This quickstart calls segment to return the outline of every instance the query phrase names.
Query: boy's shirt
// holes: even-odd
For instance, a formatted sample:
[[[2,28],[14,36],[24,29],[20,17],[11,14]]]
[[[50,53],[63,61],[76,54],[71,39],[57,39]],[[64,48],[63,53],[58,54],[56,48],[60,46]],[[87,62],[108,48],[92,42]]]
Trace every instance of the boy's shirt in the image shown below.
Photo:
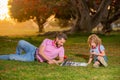
[[[98,54],[100,54],[100,52],[105,50],[104,46],[102,45],[98,46],[96,48],[92,48],[90,49],[90,53],[94,52]]]

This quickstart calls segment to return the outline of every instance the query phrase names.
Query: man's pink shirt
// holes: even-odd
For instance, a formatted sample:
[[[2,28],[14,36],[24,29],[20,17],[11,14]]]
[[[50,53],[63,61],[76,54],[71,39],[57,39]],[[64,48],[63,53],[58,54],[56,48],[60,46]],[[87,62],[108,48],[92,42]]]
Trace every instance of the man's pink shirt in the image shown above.
[[[53,59],[57,57],[64,57],[64,47],[57,48],[55,45],[54,40],[46,39],[42,41],[44,42],[41,43],[41,46],[45,46],[44,53],[48,58],[52,60]],[[37,60],[41,62],[46,61],[39,53],[39,49],[37,49],[36,52],[36,56]]]

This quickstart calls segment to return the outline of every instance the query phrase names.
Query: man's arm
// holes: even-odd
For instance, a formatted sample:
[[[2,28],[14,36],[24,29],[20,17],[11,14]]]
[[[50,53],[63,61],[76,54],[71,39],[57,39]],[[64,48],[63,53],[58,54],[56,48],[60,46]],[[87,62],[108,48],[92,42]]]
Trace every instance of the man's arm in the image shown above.
[[[55,63],[56,64],[62,63],[64,60],[64,58],[63,57],[59,57],[59,60],[53,60]]]
[[[41,45],[39,48],[39,54],[48,62],[46,63],[53,64],[54,62],[52,60],[47,57],[44,53],[45,46]]]

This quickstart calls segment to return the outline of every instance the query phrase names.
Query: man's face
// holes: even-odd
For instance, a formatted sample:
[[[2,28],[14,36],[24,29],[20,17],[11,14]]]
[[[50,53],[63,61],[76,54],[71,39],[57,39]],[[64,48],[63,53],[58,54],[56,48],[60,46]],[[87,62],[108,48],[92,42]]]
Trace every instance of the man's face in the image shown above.
[[[64,44],[66,40],[64,38],[58,39],[60,38],[56,38],[56,47],[58,47],[58,48],[62,46],[64,45],[62,44]]]

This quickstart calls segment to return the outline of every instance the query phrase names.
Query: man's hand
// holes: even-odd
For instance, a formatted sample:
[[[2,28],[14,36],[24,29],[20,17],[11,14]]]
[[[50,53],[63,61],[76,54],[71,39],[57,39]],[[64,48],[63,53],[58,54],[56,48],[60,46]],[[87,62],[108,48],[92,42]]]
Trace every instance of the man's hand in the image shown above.
[[[54,64],[53,60],[48,60],[47,63],[50,64]]]
[[[51,60],[57,65],[59,65],[57,61],[55,60]]]
[[[55,60],[50,60],[46,63],[50,64],[54,64],[59,65],[57,61]]]
[[[50,60],[48,60],[47,63],[50,64],[54,64],[59,65],[60,62],[61,64],[64,60],[64,58],[62,57],[60,57],[59,60],[54,60],[56,59]]]

